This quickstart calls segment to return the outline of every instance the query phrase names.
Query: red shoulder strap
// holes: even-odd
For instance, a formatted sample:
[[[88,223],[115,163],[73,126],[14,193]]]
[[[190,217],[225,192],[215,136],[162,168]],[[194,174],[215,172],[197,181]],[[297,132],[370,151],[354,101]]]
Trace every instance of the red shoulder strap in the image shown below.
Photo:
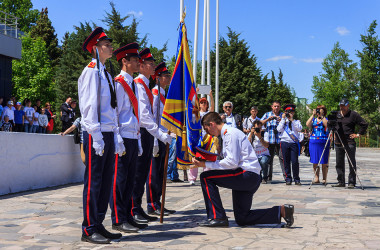
[[[133,80],[137,83],[141,84],[144,88],[147,94],[151,105],[152,112],[153,114],[153,95],[149,88],[148,87],[145,83],[141,78],[136,78]]]
[[[166,100],[163,94],[161,92],[160,95],[160,99],[163,104],[164,106],[165,104],[165,102]],[[152,93],[155,95],[158,95],[158,89],[154,89],[156,88],[152,89]]]
[[[120,76],[119,76],[115,78],[115,81],[119,82],[121,84],[125,91],[128,95],[130,100],[133,107],[134,113],[138,121],[139,121],[138,108],[138,102],[136,97],[132,89],[131,88],[124,79],[124,77]]]

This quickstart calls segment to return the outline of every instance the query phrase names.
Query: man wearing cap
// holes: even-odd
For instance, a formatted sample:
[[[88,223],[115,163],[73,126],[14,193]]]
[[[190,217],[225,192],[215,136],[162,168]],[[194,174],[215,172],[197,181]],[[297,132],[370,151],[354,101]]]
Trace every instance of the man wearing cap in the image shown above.
[[[295,185],[301,185],[299,174],[299,163],[298,158],[300,154],[300,144],[299,140],[300,136],[300,132],[302,131],[302,126],[300,121],[294,119],[295,110],[296,106],[293,104],[288,104],[284,106],[285,113],[282,114],[281,120],[277,127],[277,131],[279,132],[280,146],[284,163],[286,185],[291,185],[294,178]],[[293,179],[292,176],[292,171],[293,173]]]
[[[256,106],[252,106],[250,110],[251,116],[247,118],[243,121],[243,132],[246,132],[244,133],[249,134],[251,131],[251,129],[253,126],[254,121],[259,120],[260,120],[257,116],[258,111],[258,107]]]
[[[145,184],[148,183],[147,177],[152,163],[152,159],[154,138],[158,139],[164,143],[171,143],[172,138],[157,125],[157,121],[153,114],[153,95],[149,87],[149,80],[150,76],[155,74],[155,61],[149,49],[146,48],[139,52],[140,60],[139,75],[134,80],[136,84],[138,92],[139,110],[140,126],[141,140],[143,151],[142,155],[138,157],[136,174],[134,184],[132,208],[132,215],[137,223],[147,223],[150,221],[154,221],[159,218],[147,215],[141,207]]]
[[[274,101],[271,106],[272,111],[265,113],[261,119],[261,121],[265,127],[269,135],[269,151],[271,156],[270,158],[268,174],[268,181],[272,181],[273,167],[273,160],[275,155],[278,154],[280,166],[283,174],[283,178],[285,179],[285,173],[280,145],[280,139],[278,134],[277,127],[280,121],[282,116],[281,107],[281,103],[278,101]]]
[[[82,225],[82,241],[100,244],[105,244],[109,243],[111,239],[116,239],[122,236],[120,233],[116,234],[111,233],[105,229],[102,223],[106,214],[111,191],[112,179],[115,161],[115,154],[122,155],[125,150],[122,139],[119,133],[117,120],[115,87],[113,83],[111,75],[105,70],[105,63],[107,59],[112,57],[112,47],[111,42],[100,26],[91,33],[82,46],[83,50],[91,53],[93,58],[91,62],[86,66],[78,80],[78,92],[80,111],[82,116],[81,123],[83,131],[83,148],[85,153],[86,165],[84,179],[83,202],[83,209],[84,219]]]
[[[164,170],[166,147],[164,143],[160,141],[156,138],[154,138],[153,154],[152,163],[150,167],[148,178],[146,186],[147,208],[148,214],[155,215],[160,215],[161,211],[161,204],[160,200],[162,193],[162,186],[164,174]],[[170,85],[171,75],[166,66],[165,62],[161,62],[156,68],[154,77],[157,83],[152,90],[153,98],[153,113],[155,120],[159,127],[163,132],[168,133],[168,131],[165,127],[161,125],[161,119],[166,99],[165,98],[165,88]],[[167,215],[175,213],[175,210],[169,210],[164,207],[164,215]]]
[[[3,110],[2,117],[3,122],[4,120],[5,115],[7,115],[9,119],[9,121],[12,125],[12,127],[16,126],[14,124],[14,116],[13,103],[14,105],[13,101],[9,101],[8,100],[7,105]]]
[[[139,45],[136,43],[131,43],[116,50],[112,53],[115,55],[121,69],[120,74],[115,78],[116,84],[117,108],[119,132],[123,139],[126,153],[120,157],[116,153],[114,175],[110,202],[112,223],[112,228],[126,233],[130,233],[137,232],[139,228],[143,228],[147,225],[137,225],[133,220],[130,214],[131,208],[131,200],[136,169],[137,156],[142,154],[138,105],[137,94],[137,88],[133,80],[133,74],[139,72],[139,58],[138,51]]]
[[[232,189],[233,207],[236,223],[241,226],[245,225],[264,224],[277,224],[281,222],[281,216],[286,220],[286,227],[290,227],[294,221],[293,215],[295,206],[291,205],[276,206],[265,209],[251,210],[253,196],[259,187],[261,182],[260,172],[261,168],[256,155],[246,135],[241,131],[236,128],[232,128],[224,124],[218,113],[211,112],[202,117],[202,125],[208,134],[215,136],[221,136],[223,140],[223,160],[203,161],[193,158],[193,163],[197,166],[206,168],[204,172],[200,175],[201,182],[207,213],[208,220],[199,224],[200,226],[209,227],[228,227],[229,223],[220,197],[218,186],[221,187]]]
[[[336,157],[336,167],[338,184],[332,185],[334,187],[345,187],[345,152],[344,148],[346,148],[350,160],[349,163],[348,188],[354,188],[356,184],[356,161],[355,157],[356,151],[356,145],[355,138],[359,138],[360,136],[365,134],[368,126],[368,124],[356,111],[350,110],[350,106],[349,101],[344,97],[340,102],[340,117],[337,121],[336,126],[336,132],[341,136],[341,141],[336,134],[334,138]],[[358,133],[355,133],[355,128],[357,125],[360,127]]]

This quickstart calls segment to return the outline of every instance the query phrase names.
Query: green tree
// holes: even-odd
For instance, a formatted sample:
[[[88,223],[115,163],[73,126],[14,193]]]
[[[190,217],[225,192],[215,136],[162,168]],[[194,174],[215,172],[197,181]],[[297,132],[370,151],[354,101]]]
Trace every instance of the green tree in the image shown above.
[[[56,33],[55,35],[55,30],[53,26],[51,21],[48,16],[48,9],[46,8],[41,10],[39,17],[35,26],[32,27],[31,32],[31,36],[34,38],[41,37],[45,42],[48,54],[53,66],[57,66],[58,60],[61,54],[61,50],[58,46],[58,41]]]
[[[219,110],[222,110],[223,103],[226,101],[231,101],[234,106],[234,112],[244,115],[249,115],[250,107],[253,105],[258,105],[260,110],[265,102],[265,98],[267,91],[267,83],[263,79],[261,70],[257,64],[257,58],[250,51],[246,41],[240,37],[241,34],[233,31],[228,27],[227,39],[222,37],[219,41],[219,70],[220,74],[219,79]],[[212,51],[211,54],[212,76],[215,76],[215,51]],[[215,77],[212,77],[211,81],[213,88],[215,85]]]
[[[22,36],[22,59],[13,61],[12,65],[13,77],[12,75],[13,89],[13,95],[19,100],[23,100],[27,98],[32,100],[41,99],[42,103],[49,101],[50,102],[54,101],[55,97],[54,83],[53,78],[53,73],[45,45],[45,42],[40,38],[33,39],[30,35]]]
[[[361,66],[359,79],[360,79],[358,98],[358,107],[362,114],[370,124],[369,128],[373,128],[377,125],[376,129],[380,130],[380,82],[380,41],[376,33],[377,23],[375,19],[370,25],[365,35],[361,35],[361,39],[360,41],[363,45],[362,51],[357,51],[357,56],[359,57]]]
[[[349,99],[354,109],[355,105],[355,100],[358,83],[358,72],[357,63],[353,63],[348,54],[340,46],[338,41],[334,46],[330,54],[326,57],[322,63],[323,72],[318,75],[320,76],[314,76],[313,79],[312,91],[314,95],[314,99],[311,107],[314,107],[319,104],[325,105],[328,111],[336,110],[340,100],[344,97]]]
[[[11,14],[19,18],[18,23],[18,27],[21,31],[25,32],[29,32],[32,27],[36,22],[38,18],[39,13],[37,9],[32,9],[33,7],[31,0],[1,0],[0,3],[0,10],[7,13]]]
[[[285,83],[284,84],[282,71],[280,68],[278,76],[278,80],[277,81],[273,71],[271,71],[271,77],[267,95],[266,98],[266,103],[268,106],[272,105],[273,101],[278,101],[282,104],[280,105],[290,104],[294,103],[295,94],[292,91],[289,85]]]

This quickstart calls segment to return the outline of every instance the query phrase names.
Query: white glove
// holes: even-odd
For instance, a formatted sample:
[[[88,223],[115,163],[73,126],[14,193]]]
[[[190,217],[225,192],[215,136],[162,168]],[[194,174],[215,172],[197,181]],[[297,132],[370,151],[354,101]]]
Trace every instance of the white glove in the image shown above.
[[[103,155],[104,151],[104,145],[105,147],[104,140],[102,139],[98,141],[93,141],[93,144],[92,145],[95,151],[95,154],[101,156]]]
[[[138,156],[141,156],[143,154],[143,150],[141,142],[141,139],[139,139],[138,142]]]
[[[125,152],[125,148],[123,139],[120,134],[114,134],[115,151],[115,154],[119,154],[120,158]]]
[[[162,142],[166,144],[167,142],[170,146],[172,142],[172,138],[168,133],[164,133],[163,135],[163,139]]]
[[[159,156],[158,151],[159,153],[159,146],[158,145],[154,145],[153,148],[153,157],[158,157]]]

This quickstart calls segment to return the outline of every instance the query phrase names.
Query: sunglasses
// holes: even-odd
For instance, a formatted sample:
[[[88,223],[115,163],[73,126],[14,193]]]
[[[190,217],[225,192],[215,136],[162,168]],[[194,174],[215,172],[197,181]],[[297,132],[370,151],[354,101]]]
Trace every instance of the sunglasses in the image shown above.
[[[232,106],[225,106],[225,108],[232,108]]]

